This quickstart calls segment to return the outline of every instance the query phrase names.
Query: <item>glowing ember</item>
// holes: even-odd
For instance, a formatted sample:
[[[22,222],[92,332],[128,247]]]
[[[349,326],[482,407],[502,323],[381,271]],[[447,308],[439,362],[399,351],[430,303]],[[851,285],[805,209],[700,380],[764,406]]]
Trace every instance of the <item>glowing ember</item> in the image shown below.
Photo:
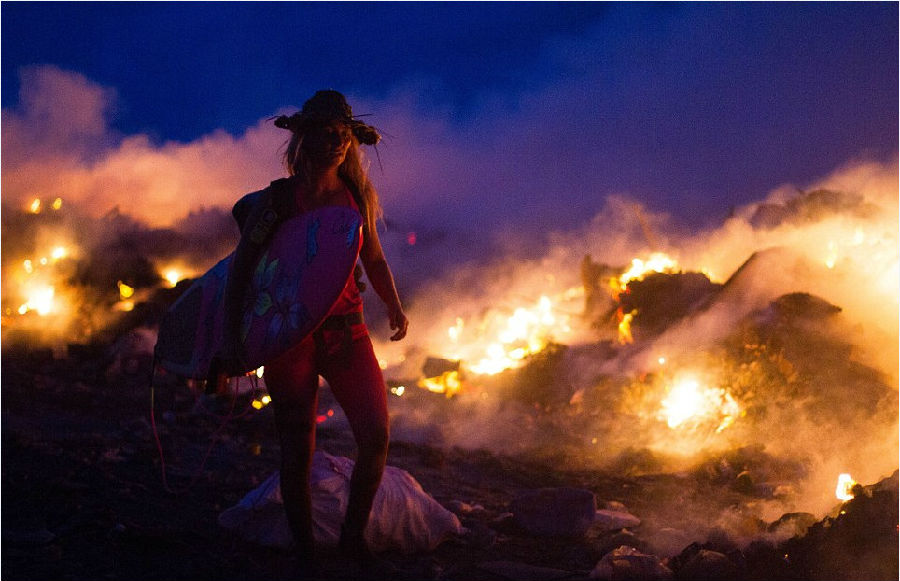
[[[34,214],[40,213],[42,208],[41,200],[36,198],[31,203],[29,206],[29,211]]]
[[[62,205],[63,202],[61,198],[56,198],[51,205],[52,209],[57,211],[61,209]]]
[[[620,320],[618,326],[618,342],[623,345],[630,344],[634,342],[631,330],[631,322],[633,321],[633,317],[637,314],[637,310],[632,310],[630,313],[624,314],[619,311]]]
[[[258,399],[254,399],[251,403],[251,405],[254,409],[259,410],[271,403],[271,397],[267,394]]]
[[[395,395],[399,397],[403,395],[404,394],[406,389],[405,386],[402,385],[390,388],[390,392]]]
[[[461,389],[461,382],[459,376],[459,371],[448,371],[437,377],[426,378],[419,380],[418,385],[435,393],[442,393],[449,397],[454,395]],[[398,392],[393,392],[397,395],[402,395],[402,391]]]
[[[321,414],[317,415],[316,420],[318,424],[324,423],[329,418],[334,416],[334,411],[333,409],[329,409],[326,414]]]
[[[671,429],[688,428],[711,421],[718,422],[716,432],[720,432],[730,426],[741,411],[736,401],[724,389],[703,387],[695,378],[686,377],[676,381],[661,404],[660,419],[664,419]]]
[[[176,269],[172,268],[166,270],[163,274],[163,276],[168,283],[170,287],[174,288],[180,280],[184,278],[183,274]]]
[[[135,289],[121,281],[118,281],[117,283],[120,295],[123,300],[131,298],[134,294]]]
[[[57,261],[67,257],[69,253],[66,247],[62,246],[58,246],[52,249],[51,258],[55,261]]]
[[[271,397],[268,395],[264,395],[258,399],[254,399],[251,403],[251,405],[254,409],[259,410],[271,403]]]
[[[843,473],[839,475],[835,492],[837,499],[845,502],[855,498],[851,491],[853,487],[857,484],[852,478],[849,473]]]

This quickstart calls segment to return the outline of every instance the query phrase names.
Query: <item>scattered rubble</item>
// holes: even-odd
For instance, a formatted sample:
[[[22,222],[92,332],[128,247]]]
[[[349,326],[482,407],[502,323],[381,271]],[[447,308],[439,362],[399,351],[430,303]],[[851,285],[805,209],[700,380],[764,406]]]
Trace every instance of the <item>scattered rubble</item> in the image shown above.
[[[510,504],[509,510],[513,513],[516,522],[526,533],[538,536],[578,537],[584,535],[596,518],[596,499],[594,493],[587,489],[563,488],[548,488],[520,493]]]

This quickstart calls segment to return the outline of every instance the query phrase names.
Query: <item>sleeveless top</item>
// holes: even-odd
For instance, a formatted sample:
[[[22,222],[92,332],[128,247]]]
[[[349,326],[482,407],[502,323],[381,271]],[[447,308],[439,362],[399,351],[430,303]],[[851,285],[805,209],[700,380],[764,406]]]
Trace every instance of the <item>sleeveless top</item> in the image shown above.
[[[363,312],[363,302],[355,276],[351,274],[343,291],[329,313],[329,316],[336,315],[344,315]],[[349,206],[359,212],[359,207],[349,190],[345,187],[344,192],[349,202]]]
[[[355,276],[351,275],[337,300],[329,312],[327,317],[349,315],[363,312],[363,301]],[[232,213],[242,232],[251,208],[262,198],[263,190],[244,195],[233,207]],[[352,338],[357,339],[367,335],[368,331],[364,322],[351,325]],[[344,192],[348,206],[361,213],[360,208],[349,189],[345,185]],[[307,211],[302,206],[302,202],[294,197],[293,207],[298,214]],[[331,331],[324,330],[325,335],[332,335]]]

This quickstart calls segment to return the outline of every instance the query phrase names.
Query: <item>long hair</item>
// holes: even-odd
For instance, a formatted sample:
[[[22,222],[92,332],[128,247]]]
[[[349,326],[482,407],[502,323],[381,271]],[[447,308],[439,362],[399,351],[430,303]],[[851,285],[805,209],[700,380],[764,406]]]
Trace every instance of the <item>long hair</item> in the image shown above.
[[[349,147],[344,162],[338,167],[338,174],[354,195],[358,195],[357,202],[361,205],[360,210],[363,216],[365,224],[367,230],[374,232],[376,227],[377,221],[383,217],[383,212],[376,189],[369,179],[367,174],[365,160],[356,136],[351,134]],[[284,156],[284,163],[289,175],[301,177],[308,183],[312,174],[311,162],[304,153],[302,146],[303,134],[299,132],[294,132],[287,146]]]

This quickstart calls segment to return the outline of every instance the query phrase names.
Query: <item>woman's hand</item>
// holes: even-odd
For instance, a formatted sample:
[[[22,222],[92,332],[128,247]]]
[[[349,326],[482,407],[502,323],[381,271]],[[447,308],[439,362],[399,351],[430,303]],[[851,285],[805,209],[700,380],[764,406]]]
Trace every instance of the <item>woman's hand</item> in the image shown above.
[[[397,331],[390,337],[390,340],[395,341],[401,340],[406,336],[409,323],[408,319],[399,305],[397,307],[390,309],[388,314],[390,323],[390,328]]]

